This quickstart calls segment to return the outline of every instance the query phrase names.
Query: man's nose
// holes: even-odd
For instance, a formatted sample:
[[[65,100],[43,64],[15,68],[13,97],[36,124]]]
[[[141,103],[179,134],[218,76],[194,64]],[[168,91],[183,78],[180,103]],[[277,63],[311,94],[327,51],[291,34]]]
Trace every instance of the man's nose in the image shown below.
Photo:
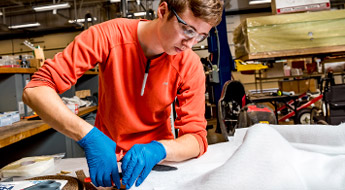
[[[190,38],[188,39],[184,39],[182,44],[187,47],[190,48],[192,48],[196,43],[197,45],[197,40],[196,42],[195,38]]]

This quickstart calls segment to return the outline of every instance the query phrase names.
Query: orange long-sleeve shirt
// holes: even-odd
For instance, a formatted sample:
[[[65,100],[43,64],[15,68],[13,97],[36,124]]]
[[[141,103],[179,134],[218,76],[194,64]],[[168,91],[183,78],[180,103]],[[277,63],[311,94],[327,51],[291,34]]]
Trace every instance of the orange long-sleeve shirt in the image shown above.
[[[193,134],[199,142],[201,155],[207,150],[205,110],[204,104],[205,78],[202,65],[198,56],[190,49],[176,55],[171,56],[164,53],[159,58],[152,59],[144,95],[140,95],[147,60],[139,43],[137,35],[137,28],[139,20],[119,19],[115,19],[96,25],[78,35],[73,42],[66,47],[64,51],[55,55],[53,59],[47,59],[41,69],[35,73],[26,88],[41,86],[49,86],[59,93],[63,93],[76,83],[78,78],[82,76],[84,72],[94,67],[98,64],[100,69],[99,78],[99,103],[95,125],[98,128],[117,143],[117,154],[121,151],[127,152],[135,143],[148,143],[154,140],[173,139],[170,121],[171,105],[177,96],[178,103],[176,107],[177,117],[175,121],[175,128],[179,129],[178,135]]]

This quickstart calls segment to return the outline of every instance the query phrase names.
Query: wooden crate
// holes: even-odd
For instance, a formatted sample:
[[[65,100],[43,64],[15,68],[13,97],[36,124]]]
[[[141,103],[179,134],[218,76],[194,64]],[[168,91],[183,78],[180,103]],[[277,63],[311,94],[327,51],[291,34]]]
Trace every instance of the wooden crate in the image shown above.
[[[334,10],[330,11],[325,11],[305,13],[300,13],[281,15],[275,15],[249,18],[237,28],[235,37],[239,39],[234,39],[236,50],[235,49],[236,57],[240,57],[243,59],[256,59],[274,57],[279,57],[299,55],[304,55],[333,52],[345,52],[345,10]]]

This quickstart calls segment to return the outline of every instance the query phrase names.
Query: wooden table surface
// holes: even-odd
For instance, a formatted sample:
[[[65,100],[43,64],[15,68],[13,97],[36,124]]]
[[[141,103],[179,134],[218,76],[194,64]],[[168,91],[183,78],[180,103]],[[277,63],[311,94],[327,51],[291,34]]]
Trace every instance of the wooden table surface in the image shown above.
[[[9,145],[24,139],[40,133],[47,130],[51,128],[48,124],[41,120],[21,120],[21,121],[14,123],[11,125],[0,127],[0,148],[2,148]],[[94,111],[97,110],[97,106],[92,106],[90,107],[80,108],[79,111],[78,116],[82,116],[86,114]]]

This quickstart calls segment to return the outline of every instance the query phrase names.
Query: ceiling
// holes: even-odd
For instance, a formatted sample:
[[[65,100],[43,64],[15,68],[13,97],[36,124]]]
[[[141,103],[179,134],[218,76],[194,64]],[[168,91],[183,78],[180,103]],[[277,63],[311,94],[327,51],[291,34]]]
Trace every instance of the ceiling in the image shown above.
[[[152,12],[151,16],[145,18],[152,19],[153,12],[157,7],[160,0],[129,0],[120,2],[112,3],[108,0],[0,0],[0,40],[16,38],[28,38],[50,33],[84,30],[83,23],[69,22],[71,20],[80,19],[84,18],[87,14],[98,19],[93,21],[93,24],[99,23],[114,18],[128,16],[133,16],[134,12],[148,11]],[[270,4],[256,5],[249,5],[249,0],[225,0],[225,7],[227,12],[233,12],[236,14],[246,13],[246,11],[242,12],[240,11],[247,10],[252,11],[256,9],[258,10],[269,11]],[[57,10],[55,15],[53,11],[39,12],[34,12],[33,7],[37,6],[50,5],[56,3],[69,3],[71,8]],[[19,29],[8,29],[9,26],[24,24],[28,24],[29,23],[40,23],[40,26],[36,27]],[[331,5],[344,8],[345,0],[331,0]],[[86,27],[92,23],[87,23]],[[126,12],[122,12],[123,8]]]
[[[97,20],[93,20],[93,24],[99,23],[114,18],[123,16],[122,11],[122,7],[125,6],[126,14],[124,15],[131,15],[135,12],[152,10],[152,6],[153,0],[138,0],[138,2],[131,0],[124,5],[119,2],[112,3],[108,0],[0,0],[0,39],[19,38],[25,38],[29,36],[58,32],[72,31],[83,30],[84,22],[72,22],[77,19],[84,19],[86,15]],[[53,4],[56,3],[70,3],[70,8],[57,10],[55,14],[53,11],[38,12],[34,11],[33,7]],[[30,23],[40,23],[40,26],[36,27],[17,29],[9,29],[9,26],[26,24]],[[90,21],[87,25],[91,25]]]

